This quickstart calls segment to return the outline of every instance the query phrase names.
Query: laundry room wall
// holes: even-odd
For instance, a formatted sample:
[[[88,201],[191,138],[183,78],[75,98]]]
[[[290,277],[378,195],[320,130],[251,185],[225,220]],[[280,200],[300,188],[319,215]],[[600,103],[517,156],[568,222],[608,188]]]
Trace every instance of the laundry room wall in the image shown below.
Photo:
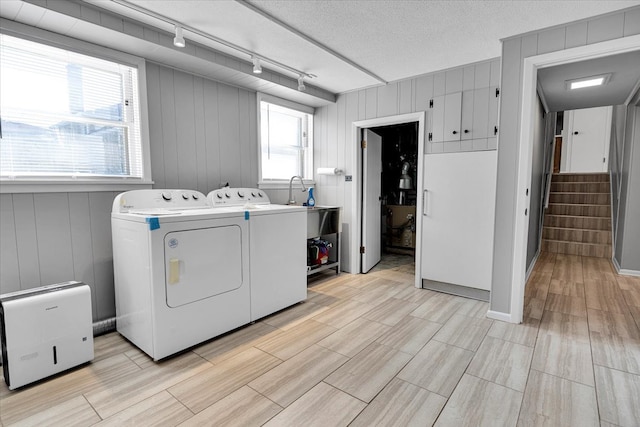
[[[393,82],[386,85],[338,95],[337,102],[317,109],[315,115],[314,138],[314,167],[337,167],[345,171],[346,176],[356,173],[346,168],[352,161],[350,144],[355,144],[352,123],[356,121],[429,110],[429,100],[437,96],[464,90],[487,88],[499,85],[500,75],[500,58],[489,60]],[[351,271],[350,249],[352,244],[349,234],[351,227],[356,225],[350,222],[352,202],[351,198],[352,182],[345,182],[345,175],[316,175],[316,204],[342,206],[342,270]],[[484,139],[461,142],[457,146],[439,142],[437,149],[441,152],[496,150],[495,138]],[[426,154],[430,152],[431,145],[427,146]]]
[[[147,63],[147,84],[152,176],[155,188],[174,188],[197,189],[205,194],[228,182],[233,186],[255,187],[257,182],[256,93],[233,87],[154,63]],[[71,280],[83,281],[91,287],[93,303],[93,321],[103,320],[115,316],[115,305],[110,218],[112,202],[118,192],[70,192],[66,193],[27,193],[0,194],[0,294]]]

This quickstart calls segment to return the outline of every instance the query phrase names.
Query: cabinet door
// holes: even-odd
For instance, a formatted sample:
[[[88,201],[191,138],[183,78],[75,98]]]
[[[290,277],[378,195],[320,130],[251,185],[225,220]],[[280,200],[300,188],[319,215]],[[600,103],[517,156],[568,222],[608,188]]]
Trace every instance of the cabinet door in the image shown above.
[[[452,153],[425,156],[424,169],[424,199],[422,209],[421,254],[422,278],[429,280],[486,290],[490,290],[492,269],[497,155],[495,151],[478,151],[474,152]]]
[[[462,140],[469,140],[477,137],[475,136],[474,118],[475,114],[474,107],[474,90],[467,90],[462,93],[461,125],[462,132],[460,136]]]
[[[462,91],[445,95],[444,127],[444,141],[460,141],[460,136],[461,112]]]
[[[489,134],[489,97],[490,89],[488,88],[476,89],[474,92],[474,101],[473,132],[473,138],[478,139],[488,138]]]
[[[442,142],[443,140],[445,109],[445,96],[438,96],[433,99],[433,106],[431,110],[431,131],[432,135],[431,142]]]
[[[494,137],[498,134],[496,130],[498,125],[498,114],[499,96],[495,96],[498,89],[497,86],[491,86],[489,93],[489,102],[488,133],[487,137]]]

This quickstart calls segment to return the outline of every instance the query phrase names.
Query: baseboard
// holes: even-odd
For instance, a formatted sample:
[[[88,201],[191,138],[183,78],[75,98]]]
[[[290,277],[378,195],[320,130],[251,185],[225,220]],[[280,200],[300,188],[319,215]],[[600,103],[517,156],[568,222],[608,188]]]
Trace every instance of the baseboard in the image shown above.
[[[510,313],[496,312],[498,311],[488,310],[486,317],[490,319],[502,321],[510,323],[516,323],[513,319],[512,315]]]
[[[468,298],[489,302],[490,300],[490,291],[481,289],[435,281],[424,279],[422,281],[422,288]]]
[[[526,284],[536,264],[538,259],[541,252],[542,243],[540,241],[537,252],[536,253],[529,267],[526,272],[525,281]]]
[[[621,275],[636,276],[640,277],[640,271],[636,270],[622,269],[619,264],[616,258],[612,256],[612,262],[615,268],[617,273]]]

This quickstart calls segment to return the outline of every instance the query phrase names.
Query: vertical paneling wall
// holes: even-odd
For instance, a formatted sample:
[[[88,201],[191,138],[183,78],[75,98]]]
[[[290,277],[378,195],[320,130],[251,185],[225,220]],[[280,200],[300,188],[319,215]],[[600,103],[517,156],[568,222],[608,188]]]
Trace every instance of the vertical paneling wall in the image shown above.
[[[316,109],[314,132],[314,167],[338,167],[348,175],[356,173],[345,167],[352,162],[352,148],[349,144],[356,144],[353,134],[352,123],[356,121],[429,110],[429,100],[437,96],[469,89],[477,89],[498,86],[500,71],[500,58],[403,80],[383,86],[361,90],[340,95],[336,103]],[[348,257],[352,243],[349,238],[350,227],[357,225],[350,222],[352,202],[351,197],[351,182],[345,182],[345,175],[333,176],[320,175],[315,177],[317,186],[316,201],[317,205],[333,205],[343,207],[342,216],[343,229],[342,236],[342,269],[351,272],[351,261]],[[491,145],[485,140],[459,142],[455,145],[440,143],[434,144],[426,143],[425,153],[464,151],[475,151],[495,149],[495,145]]]
[[[621,189],[617,209],[618,215],[616,223],[615,236],[615,258],[621,268],[640,272],[640,107],[629,106],[627,112],[626,129],[624,135],[622,170],[620,182]]]
[[[153,63],[147,63],[148,108],[150,129],[152,176],[155,188],[176,188],[195,189],[206,194],[211,190],[219,188],[228,182],[232,187],[256,187],[258,179],[257,150],[257,118],[256,93],[229,86]]]
[[[546,131],[549,127],[549,123],[545,120],[544,109],[539,97],[536,104],[534,125],[533,158],[530,198],[531,202],[530,209],[528,229],[528,239],[526,261],[527,268],[530,268],[533,261],[539,249],[539,240],[541,231],[541,223],[545,170],[545,161],[547,157],[548,147],[548,135]]]
[[[94,321],[111,317],[115,314],[110,216],[112,202],[116,192],[101,192],[83,193],[0,194],[0,294],[71,280],[79,280],[91,286]]]
[[[149,62],[147,66],[147,74],[152,174],[155,188],[182,188],[199,190],[205,194],[227,182],[234,186],[257,186],[256,93],[228,86]],[[80,193],[0,194],[0,294],[68,280],[79,280],[88,284],[92,291],[94,321],[106,319],[115,315],[110,215],[114,192],[100,192]]]
[[[510,313],[510,309],[513,263],[513,251],[518,154],[519,150],[520,109],[522,86],[522,66],[525,58],[537,55],[634,35],[640,33],[640,7],[630,9],[541,31],[503,40],[502,53],[501,96],[496,209],[496,222],[494,244],[493,277],[491,311]]]

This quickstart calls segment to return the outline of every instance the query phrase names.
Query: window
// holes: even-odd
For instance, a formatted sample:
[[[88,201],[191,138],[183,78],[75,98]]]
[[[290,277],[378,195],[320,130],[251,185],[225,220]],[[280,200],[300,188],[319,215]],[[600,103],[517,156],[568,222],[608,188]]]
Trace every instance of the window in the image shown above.
[[[259,139],[260,151],[260,184],[288,181],[293,176],[298,175],[309,181],[313,178],[313,109],[308,107],[260,94],[258,98],[260,113],[260,135]]]
[[[5,182],[28,180],[96,180],[103,183],[106,178],[142,180],[144,176],[138,86],[138,68],[81,54],[0,33],[0,178]]]

